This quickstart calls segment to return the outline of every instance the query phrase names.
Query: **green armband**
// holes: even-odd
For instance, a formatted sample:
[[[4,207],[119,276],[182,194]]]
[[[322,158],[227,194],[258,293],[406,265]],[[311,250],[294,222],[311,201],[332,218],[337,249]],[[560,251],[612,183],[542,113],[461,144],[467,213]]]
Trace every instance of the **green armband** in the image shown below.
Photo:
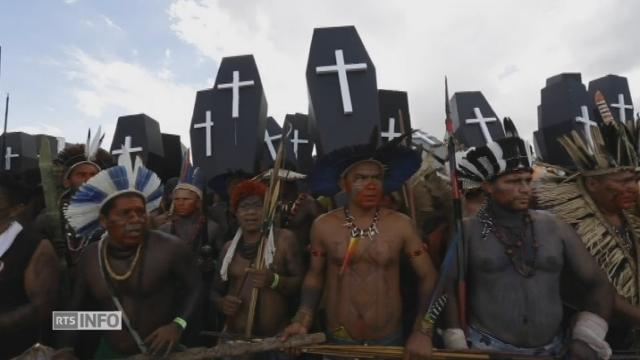
[[[187,321],[181,318],[181,317],[177,317],[172,321],[175,323],[179,325],[182,329],[183,330],[185,330],[187,326]]]
[[[275,290],[279,284],[280,280],[280,276],[276,273],[274,273],[274,279],[270,287],[271,287],[271,289]]]

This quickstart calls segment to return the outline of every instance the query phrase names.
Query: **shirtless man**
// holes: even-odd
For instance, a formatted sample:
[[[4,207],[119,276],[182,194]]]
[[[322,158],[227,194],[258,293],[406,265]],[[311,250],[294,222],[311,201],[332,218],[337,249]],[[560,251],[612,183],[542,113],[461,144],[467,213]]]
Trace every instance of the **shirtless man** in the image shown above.
[[[299,245],[292,232],[282,229],[274,229],[275,251],[271,265],[265,270],[255,270],[255,259],[260,241],[262,222],[263,202],[266,186],[259,182],[250,180],[242,182],[233,188],[231,199],[231,207],[235,214],[239,224],[239,229],[233,240],[226,243],[220,257],[220,270],[216,275],[216,280],[212,295],[214,306],[227,317],[227,329],[232,333],[245,333],[252,288],[259,288],[259,294],[255,318],[254,335],[262,337],[268,337],[276,335],[284,329],[290,317],[289,311],[290,299],[298,294],[304,273]]]
[[[99,148],[99,138],[102,134],[98,133],[96,142],[92,148],[91,141],[87,144],[76,144],[68,147],[61,151],[53,161],[55,165],[62,168],[62,183],[64,190],[59,200],[59,205],[61,214],[76,191],[92,177],[96,175],[100,170],[105,169],[113,165],[113,160],[110,154],[104,150]],[[51,240],[56,248],[58,255],[70,269],[74,268],[88,242],[97,241],[102,233],[101,231],[82,237],[78,236],[62,215],[62,239],[55,238],[56,232],[52,227],[61,225],[43,212],[36,221],[37,226],[43,237]]]
[[[394,190],[384,180],[386,175],[398,181],[397,164],[405,168],[404,174],[410,175],[419,167],[420,157],[407,149],[397,148],[385,150],[386,160],[376,160],[376,153],[365,154],[370,148],[359,148],[362,153],[350,159],[332,159],[331,153],[316,165],[315,176],[330,173],[339,174],[339,179],[332,178],[348,196],[348,206],[320,216],[313,224],[311,232],[311,265],[303,283],[300,307],[292,323],[284,332],[284,339],[291,335],[306,333],[312,325],[315,311],[324,291],[326,295],[326,319],[328,342],[342,344],[403,345],[401,296],[399,265],[402,256],[407,256],[418,278],[420,312],[416,324],[405,345],[405,358],[419,359],[429,356],[432,350],[430,330],[421,328],[420,323],[437,276],[411,219],[400,213],[380,207],[384,189],[390,191]],[[322,167],[343,164],[342,168],[328,171]],[[320,182],[311,175],[310,183],[313,187]],[[327,192],[320,195],[332,195]]]
[[[162,194],[158,177],[139,164],[128,171],[120,168],[130,166],[122,158],[129,154],[122,154],[118,166],[101,172],[77,192],[65,214],[76,231],[89,231],[96,220],[89,214],[99,211],[99,223],[107,232],[100,242],[89,245],[78,266],[78,276],[69,310],[116,311],[120,302],[124,317],[129,318],[130,327],[123,321],[123,330],[105,332],[94,358],[124,357],[141,352],[159,355],[169,353],[179,342],[182,334],[200,300],[201,284],[190,249],[174,236],[148,229],[148,211],[156,206]],[[122,173],[134,176],[126,181],[131,187],[122,189]],[[73,332],[66,334],[64,343],[73,345]],[[120,189],[110,194],[109,189]]]
[[[206,345],[208,338],[203,338],[199,335],[202,330],[216,330],[217,315],[208,304],[207,298],[208,294],[207,285],[213,282],[215,266],[215,257],[220,252],[222,245],[220,227],[212,220],[206,218],[202,210],[203,206],[203,195],[202,186],[199,175],[199,168],[194,169],[188,161],[188,152],[185,157],[187,164],[183,164],[183,174],[172,192],[172,213],[167,223],[161,226],[159,230],[176,236],[192,251],[203,282],[202,300],[196,312],[189,328],[185,334],[185,345],[192,346]]]
[[[586,290],[584,311],[578,315],[569,344],[572,359],[593,359],[610,356],[611,351],[604,339],[613,299],[611,290],[604,275],[571,228],[549,213],[529,209],[532,192],[532,160],[529,145],[519,137],[508,137],[482,147],[472,148],[457,162],[462,175],[481,183],[489,199],[476,215],[465,220],[465,239],[467,254],[467,279],[469,316],[468,339],[472,348],[527,355],[558,356],[563,349],[563,311],[560,287],[560,276],[563,271],[573,273]],[[460,324],[457,314],[457,293],[450,291],[446,318],[451,329],[445,330],[444,339],[448,347],[466,348],[464,332],[459,329]],[[501,164],[497,169],[490,164]]]
[[[601,124],[601,132],[620,135],[601,137],[606,143],[594,143],[599,148],[595,153],[607,154],[606,161],[595,161],[575,152],[582,144],[576,141],[577,134],[572,137],[566,136],[561,140],[579,173],[569,179],[564,176],[542,178],[536,192],[536,197],[540,206],[555,214],[564,222],[571,225],[594,258],[607,275],[610,282],[615,289],[614,314],[610,328],[608,339],[614,349],[624,350],[629,349],[640,350],[640,275],[638,271],[638,249],[640,238],[640,213],[637,208],[639,191],[638,186],[638,166],[635,133],[625,125],[612,119],[608,107],[601,93],[597,91],[596,98],[602,117],[611,119],[608,123]],[[580,299],[581,290],[570,288],[577,296],[571,301],[573,306]]]
[[[214,260],[216,255],[219,254],[223,244],[221,239],[220,228],[218,224],[211,219],[207,219],[206,225],[207,235],[203,236],[205,216],[202,211],[203,204],[202,195],[202,191],[192,185],[180,182],[175,188],[172,195],[173,213],[168,223],[161,226],[159,230],[174,235],[183,240],[186,246],[190,247],[197,259],[198,266],[203,273],[211,273],[214,269]]]
[[[17,220],[27,203],[30,192],[11,175],[3,171],[0,175],[0,344],[0,359],[7,359],[17,356],[40,340],[40,325],[50,316],[55,300],[58,284],[58,261],[53,247],[48,240],[43,240],[32,231],[25,227]]]

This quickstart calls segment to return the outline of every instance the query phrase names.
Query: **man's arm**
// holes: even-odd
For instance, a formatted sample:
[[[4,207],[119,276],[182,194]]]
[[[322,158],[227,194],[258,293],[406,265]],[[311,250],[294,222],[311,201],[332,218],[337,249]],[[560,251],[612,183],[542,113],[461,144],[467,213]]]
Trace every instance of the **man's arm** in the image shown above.
[[[98,253],[97,249],[99,243],[95,243],[89,245],[81,256],[76,268],[76,276],[74,280],[73,291],[70,299],[68,303],[63,305],[63,310],[72,311],[80,311],[85,310],[85,305],[90,303],[95,304],[96,300],[89,296],[89,287],[87,283],[87,274],[91,272],[91,267],[95,267],[95,271],[99,271],[98,262]],[[74,348],[78,331],[57,331],[55,336],[57,348]],[[88,310],[97,310],[97,308],[87,309]]]
[[[565,262],[580,281],[584,284],[585,288],[584,310],[594,313],[608,321],[611,316],[614,298],[613,297],[614,293],[605,274],[600,268],[572,228],[556,219],[558,231],[563,241],[564,247],[564,256]]]
[[[281,242],[285,249],[285,255],[286,275],[278,274],[280,277],[278,285],[275,289],[285,295],[290,296],[298,294],[300,290],[300,286],[304,275],[304,266],[302,261],[302,257],[299,244],[293,232],[284,229],[280,230]]]
[[[614,291],[605,274],[599,267],[595,260],[588,251],[572,228],[556,219],[558,232],[563,240],[565,262],[585,287],[584,298],[584,308],[582,312],[578,313],[572,331],[572,340],[569,345],[568,352],[572,358],[589,358],[597,355],[600,358],[610,358],[612,351],[605,338],[608,327],[607,323],[611,316],[614,299]]]
[[[226,293],[228,288],[227,283],[222,280],[220,273],[220,269],[224,258],[230,246],[231,242],[229,241],[223,246],[222,250],[219,254],[217,264],[213,278],[213,283],[210,289],[209,295],[209,299],[213,304],[217,311],[223,312],[223,299]]]
[[[403,245],[403,249],[410,263],[418,278],[418,293],[419,297],[418,302],[419,306],[418,311],[418,316],[415,324],[419,324],[426,312],[431,295],[438,277],[438,275],[429,256],[426,246],[421,240],[411,220],[403,216],[403,222],[399,224],[402,226],[405,240]]]
[[[296,315],[291,324],[284,330],[282,340],[286,340],[289,336],[306,333],[312,325],[315,311],[317,306],[321,299],[325,278],[325,270],[327,258],[326,247],[324,243],[323,227],[326,227],[327,218],[321,216],[313,223],[310,236],[311,240],[311,254],[310,267],[303,281],[300,306]]]
[[[398,215],[397,226],[401,226],[403,237],[403,249],[410,263],[418,278],[418,314],[415,321],[413,333],[409,337],[405,345],[404,359],[415,358],[421,359],[430,357],[432,349],[433,324],[425,323],[423,319],[426,313],[429,300],[431,296],[437,279],[437,275],[427,251],[426,245],[421,240],[416,230],[415,225],[412,220],[403,215]]]
[[[14,332],[29,326],[39,321],[45,320],[51,313],[56,299],[58,287],[58,260],[52,245],[48,240],[41,240],[29,262],[24,275],[24,285],[29,302],[8,313],[0,314],[0,334],[7,332]]]

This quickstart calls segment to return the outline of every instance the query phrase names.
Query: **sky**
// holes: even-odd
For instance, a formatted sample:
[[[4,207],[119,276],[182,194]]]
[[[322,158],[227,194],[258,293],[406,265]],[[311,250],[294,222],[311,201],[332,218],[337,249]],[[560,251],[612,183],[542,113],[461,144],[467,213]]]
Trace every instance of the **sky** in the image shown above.
[[[2,48],[2,67],[0,77],[0,95],[10,93],[9,130],[64,136],[68,142],[83,142],[88,128],[106,130],[105,147],[109,147],[118,116],[145,113],[159,121],[162,132],[179,134],[187,146],[189,125],[197,91],[213,86],[219,63],[224,56],[254,54],[268,102],[268,113],[281,123],[287,113],[308,112],[305,70],[313,28],[354,24],[376,68],[379,88],[408,91],[412,125],[441,138],[444,132],[444,76],[448,75],[450,92],[481,90],[499,117],[512,117],[523,137],[530,138],[537,125],[537,107],[540,101],[540,91],[547,78],[562,72],[581,72],[584,84],[607,73],[628,77],[634,104],[640,104],[640,20],[640,1],[554,0],[517,1],[499,0],[404,1],[372,0],[93,0],[0,0],[0,44]]]

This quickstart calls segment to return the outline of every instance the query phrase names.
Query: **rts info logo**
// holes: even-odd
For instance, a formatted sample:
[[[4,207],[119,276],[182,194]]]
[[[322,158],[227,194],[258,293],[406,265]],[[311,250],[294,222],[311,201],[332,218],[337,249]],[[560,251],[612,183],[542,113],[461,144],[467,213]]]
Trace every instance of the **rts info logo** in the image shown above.
[[[88,312],[58,311],[54,311],[52,319],[52,330],[122,330],[122,315],[120,311],[102,311]]]

